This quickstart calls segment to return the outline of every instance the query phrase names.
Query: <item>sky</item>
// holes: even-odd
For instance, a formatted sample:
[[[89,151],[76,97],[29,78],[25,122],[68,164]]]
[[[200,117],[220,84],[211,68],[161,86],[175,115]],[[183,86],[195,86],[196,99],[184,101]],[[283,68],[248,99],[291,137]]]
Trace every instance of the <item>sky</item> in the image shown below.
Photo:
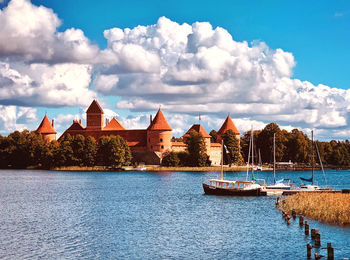
[[[81,119],[85,125],[85,111],[93,99],[97,99],[104,110],[106,118],[117,117],[127,129],[140,129],[148,127],[150,114],[154,115],[160,106],[173,130],[173,136],[181,136],[201,117],[201,123],[208,132],[219,129],[228,114],[242,133],[252,128],[261,129],[270,122],[277,122],[281,128],[289,130],[297,128],[310,134],[311,129],[315,129],[316,138],[322,140],[345,140],[350,134],[350,50],[348,46],[350,35],[350,1],[159,1],[25,0],[0,0],[0,135],[6,135],[15,130],[29,129],[35,131],[45,114],[55,120],[55,128],[60,136],[71,124],[73,119]]]

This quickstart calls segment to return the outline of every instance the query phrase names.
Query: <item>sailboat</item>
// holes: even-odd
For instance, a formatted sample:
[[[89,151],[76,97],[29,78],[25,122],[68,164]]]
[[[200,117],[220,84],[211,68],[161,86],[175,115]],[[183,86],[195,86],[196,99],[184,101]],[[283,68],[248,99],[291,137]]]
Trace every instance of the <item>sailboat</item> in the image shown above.
[[[290,184],[290,180],[288,179],[283,179],[276,181],[276,167],[275,144],[275,134],[274,132],[273,141],[273,173],[274,181],[272,185],[268,185],[264,188],[269,190],[271,189],[276,190],[290,190],[292,185]],[[287,183],[284,182],[288,181],[287,182]]]
[[[254,181],[243,181],[223,180],[223,161],[224,145],[222,140],[222,147],[221,166],[220,179],[210,179],[209,184],[203,183],[204,194],[214,195],[229,196],[262,196],[261,191],[262,187]]]
[[[257,171],[262,171],[262,163],[260,150],[259,148],[258,153],[259,162],[257,166]]]
[[[311,131],[312,135],[312,174],[311,178],[305,178],[299,177],[302,181],[307,182],[312,184],[304,184],[300,186],[300,190],[307,191],[313,191],[322,189],[318,186],[314,184],[314,141],[313,130]],[[319,158],[320,161],[322,165],[322,162],[320,158]],[[319,156],[319,153],[318,154]]]

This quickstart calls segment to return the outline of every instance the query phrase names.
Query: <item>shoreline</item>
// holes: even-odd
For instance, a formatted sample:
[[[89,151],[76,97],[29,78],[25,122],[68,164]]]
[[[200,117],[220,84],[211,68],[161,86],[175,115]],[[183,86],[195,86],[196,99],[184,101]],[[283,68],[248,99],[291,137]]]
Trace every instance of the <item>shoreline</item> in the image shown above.
[[[8,168],[4,168],[3,170],[9,169],[10,170],[36,170],[59,171],[77,171],[75,172],[83,171],[106,172],[137,171],[162,172],[176,171],[179,172],[221,172],[221,166],[195,167],[182,166],[170,167],[163,166],[157,165],[146,165],[140,169],[140,167],[124,166],[119,168],[115,168],[104,166],[93,166],[89,167],[85,166],[70,166],[56,167],[52,169],[41,169],[43,168],[30,167],[22,169]],[[224,166],[224,172],[237,172],[246,171],[247,167],[245,164],[241,166]],[[294,168],[280,169],[276,169],[276,172],[285,171],[311,171],[311,167],[296,167]],[[338,168],[328,167],[324,170],[349,170],[349,167]],[[273,171],[273,168],[263,167],[263,171]],[[321,168],[314,168],[314,170],[321,170]]]

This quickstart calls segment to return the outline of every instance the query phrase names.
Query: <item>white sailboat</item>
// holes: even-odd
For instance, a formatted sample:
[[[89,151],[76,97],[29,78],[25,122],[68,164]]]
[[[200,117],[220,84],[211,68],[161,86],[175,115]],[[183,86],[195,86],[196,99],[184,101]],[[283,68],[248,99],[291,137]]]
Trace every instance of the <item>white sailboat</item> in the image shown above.
[[[273,169],[274,183],[265,187],[265,189],[272,190],[290,190],[292,186],[292,184],[290,184],[290,180],[288,179],[283,179],[276,181],[276,165],[275,146],[275,134],[274,132],[273,145]]]

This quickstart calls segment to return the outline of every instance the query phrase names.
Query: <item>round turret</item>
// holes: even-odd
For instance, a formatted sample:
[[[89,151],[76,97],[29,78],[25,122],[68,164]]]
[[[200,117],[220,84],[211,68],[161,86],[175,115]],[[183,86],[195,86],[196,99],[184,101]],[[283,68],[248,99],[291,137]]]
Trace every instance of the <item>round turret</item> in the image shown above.
[[[147,150],[150,151],[160,152],[164,152],[171,149],[172,130],[170,126],[167,122],[161,110],[159,109],[155,117],[151,122],[150,125],[147,130]]]

